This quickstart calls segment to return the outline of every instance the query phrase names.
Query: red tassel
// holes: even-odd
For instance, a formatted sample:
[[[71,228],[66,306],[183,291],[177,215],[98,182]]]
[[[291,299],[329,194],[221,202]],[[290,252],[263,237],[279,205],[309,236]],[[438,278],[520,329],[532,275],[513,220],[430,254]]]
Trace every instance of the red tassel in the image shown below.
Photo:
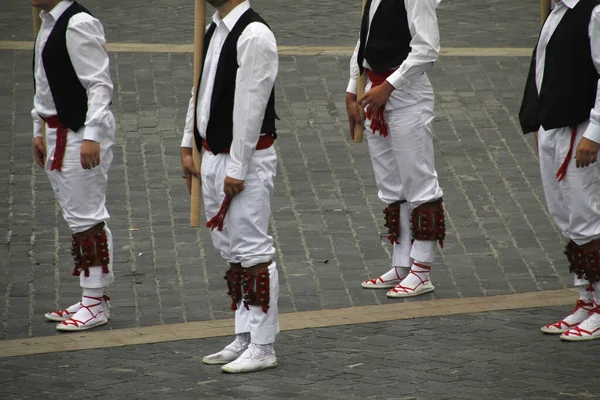
[[[232,200],[232,197],[226,196],[224,200],[218,213],[211,219],[207,222],[206,226],[212,230],[217,229],[222,232],[224,221],[226,216]]]
[[[384,117],[385,106],[380,107],[373,115],[372,109],[367,109],[366,114],[366,118],[371,120],[370,127],[373,133],[378,132],[383,137],[387,137],[389,132],[389,127]]]
[[[577,135],[577,126],[572,127],[572,132],[569,150],[565,159],[563,163],[555,175],[559,183],[565,178],[567,172],[568,166],[571,160],[573,152],[575,140]]]

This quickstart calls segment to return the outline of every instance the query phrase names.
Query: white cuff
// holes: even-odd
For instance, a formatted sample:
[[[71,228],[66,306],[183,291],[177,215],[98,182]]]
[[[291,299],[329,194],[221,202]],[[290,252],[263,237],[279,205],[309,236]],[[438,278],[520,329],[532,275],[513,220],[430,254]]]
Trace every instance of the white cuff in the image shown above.
[[[43,124],[41,121],[35,120],[33,122],[33,137],[35,138],[39,137],[43,137]]]
[[[240,180],[244,181],[247,174],[248,168],[248,166],[246,165],[242,165],[238,163],[231,160],[227,169],[227,176],[234,179]]]
[[[590,140],[600,144],[600,125],[597,124],[592,121],[591,120],[583,136],[583,137]]]
[[[193,146],[193,135],[189,133],[184,133],[181,143],[181,147],[190,148],[194,147]]]
[[[348,86],[346,91],[355,95],[357,94],[357,81],[358,81],[357,77],[351,77],[349,81]]]
[[[101,139],[103,135],[103,128],[99,126],[85,126],[84,129],[83,136],[83,140],[87,140],[96,142],[100,143]]]

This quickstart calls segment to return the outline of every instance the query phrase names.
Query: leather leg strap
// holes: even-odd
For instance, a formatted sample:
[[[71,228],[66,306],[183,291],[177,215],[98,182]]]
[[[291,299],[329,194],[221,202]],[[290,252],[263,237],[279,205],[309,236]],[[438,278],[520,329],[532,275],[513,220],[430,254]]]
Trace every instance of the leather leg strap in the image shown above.
[[[243,269],[240,263],[230,263],[230,268],[226,272],[224,278],[227,282],[227,286],[228,290],[227,294],[232,298],[231,310],[236,312],[238,303],[241,299],[242,294],[241,287],[241,281],[242,277]]]
[[[83,270],[85,276],[89,278],[89,267],[102,267],[103,273],[109,273],[109,262],[110,262],[106,232],[104,230],[105,223],[102,222],[83,232],[72,235],[72,253],[75,265],[74,267],[73,276],[79,276]]]
[[[228,286],[228,293],[232,298],[232,304],[231,308],[233,311],[237,310],[239,301],[243,300],[244,307],[248,310],[250,306],[260,306],[266,314],[268,310],[270,301],[270,278],[269,267],[272,262],[268,262],[259,264],[248,268],[244,268],[239,264],[231,263],[229,269],[225,275]]]
[[[411,225],[413,237],[414,240],[431,241],[439,241],[441,247],[443,248],[443,242],[445,238],[445,217],[443,205],[443,201],[440,197],[440,199],[427,203],[422,204],[414,209],[411,216]]]
[[[385,216],[385,226],[388,230],[389,234],[388,239],[392,244],[399,243],[400,235],[400,219],[401,205],[407,201],[402,199],[401,201],[397,201],[389,205],[385,208],[383,212]]]
[[[600,281],[600,239],[597,239],[582,246],[585,259],[585,276],[588,281],[592,284]]]
[[[586,261],[586,257],[584,253],[584,246],[579,246],[572,240],[567,243],[564,254],[566,255],[569,262],[569,272],[576,274],[579,279],[581,279],[585,276],[587,272]]]

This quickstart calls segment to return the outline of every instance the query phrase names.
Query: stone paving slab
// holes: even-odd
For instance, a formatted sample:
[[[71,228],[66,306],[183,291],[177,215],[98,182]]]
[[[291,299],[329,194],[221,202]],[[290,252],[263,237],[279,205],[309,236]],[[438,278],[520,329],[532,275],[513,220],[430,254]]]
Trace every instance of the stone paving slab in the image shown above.
[[[450,47],[533,47],[539,31],[539,1],[501,0],[443,0],[438,9],[442,45]],[[323,0],[317,2],[310,0],[251,0],[253,7],[268,21],[275,33],[280,45],[304,45],[353,46],[357,40],[360,21],[361,0],[343,1]],[[82,0],[82,4],[88,7],[104,24],[109,42],[172,43],[193,43],[194,0],[153,0],[147,1],[131,0],[127,1],[111,0]],[[32,35],[30,2],[21,0],[2,0],[0,7],[0,40],[32,40]],[[207,13],[210,17],[214,10],[208,5]]]
[[[562,240],[545,212],[534,145],[520,134],[515,120],[528,63],[527,58],[444,57],[430,75],[437,94],[435,129],[437,167],[448,208],[448,238],[433,271],[436,292],[410,301],[492,295],[558,289],[571,285],[562,250]],[[179,146],[191,84],[191,54],[112,53],[111,60],[116,89],[112,108],[118,120],[118,138],[108,192],[108,204],[116,249],[115,254],[117,280],[110,288],[114,316],[110,328],[117,328],[230,318],[222,277],[224,263],[212,248],[207,229],[189,229],[189,201],[179,164]],[[281,56],[276,105],[281,118],[277,148],[280,157],[271,225],[276,242],[281,281],[280,310],[288,312],[390,303],[384,292],[360,289],[360,282],[390,267],[390,246],[379,236],[385,231],[366,144],[352,144],[348,138],[344,102],[348,57]],[[0,248],[0,290],[2,333],[4,339],[55,334],[53,328],[41,320],[44,311],[76,302],[80,294],[77,283],[71,278],[70,234],[59,212],[45,174],[31,163],[31,102],[30,53],[25,51],[1,51],[0,74],[8,78],[0,82],[0,119],[9,121],[7,133],[0,136],[0,165],[7,174],[0,176],[0,219],[6,240]]]
[[[200,361],[204,355],[221,348],[226,342],[225,338],[196,340],[0,359],[0,380],[5,398],[13,400],[69,398],[128,399],[302,399],[402,399],[406,400],[457,399],[463,400],[530,399],[596,399],[600,386],[597,370],[597,352],[600,342],[572,343],[562,342],[555,336],[545,336],[538,330],[541,325],[562,317],[569,309],[565,307],[485,313],[285,332],[280,335],[276,348],[279,368],[248,375],[229,375],[221,373],[218,366],[206,366]]]

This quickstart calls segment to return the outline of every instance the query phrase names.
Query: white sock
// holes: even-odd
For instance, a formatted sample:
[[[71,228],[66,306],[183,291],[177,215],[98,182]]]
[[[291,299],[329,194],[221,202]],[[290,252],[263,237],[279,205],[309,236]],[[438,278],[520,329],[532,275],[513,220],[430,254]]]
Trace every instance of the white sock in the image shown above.
[[[274,344],[252,344],[253,347],[259,351],[261,356],[263,357],[269,355],[274,354]]]
[[[577,287],[579,292],[579,300],[585,301],[587,302],[592,301],[593,297],[593,288],[590,287],[590,285],[581,285]]]
[[[246,333],[242,333],[236,334],[236,338],[233,342],[226,346],[226,349],[232,350],[233,351],[238,352],[242,351],[246,349],[250,343],[250,333],[248,332],[244,332]]]
[[[83,291],[83,295],[81,303],[88,308],[83,308],[75,314],[77,315],[80,313],[85,312],[88,317],[90,312],[95,316],[99,314],[103,309],[102,307],[103,305],[102,297],[104,296],[105,288],[98,288],[94,289],[84,288]]]
[[[410,273],[402,280],[401,285],[407,288],[414,289],[419,286],[424,282],[429,280],[429,274],[431,266],[427,264],[415,261],[410,269]]]
[[[388,271],[380,276],[382,280],[386,281],[395,280],[401,280],[405,278],[409,273],[410,271],[410,267],[393,267]]]

